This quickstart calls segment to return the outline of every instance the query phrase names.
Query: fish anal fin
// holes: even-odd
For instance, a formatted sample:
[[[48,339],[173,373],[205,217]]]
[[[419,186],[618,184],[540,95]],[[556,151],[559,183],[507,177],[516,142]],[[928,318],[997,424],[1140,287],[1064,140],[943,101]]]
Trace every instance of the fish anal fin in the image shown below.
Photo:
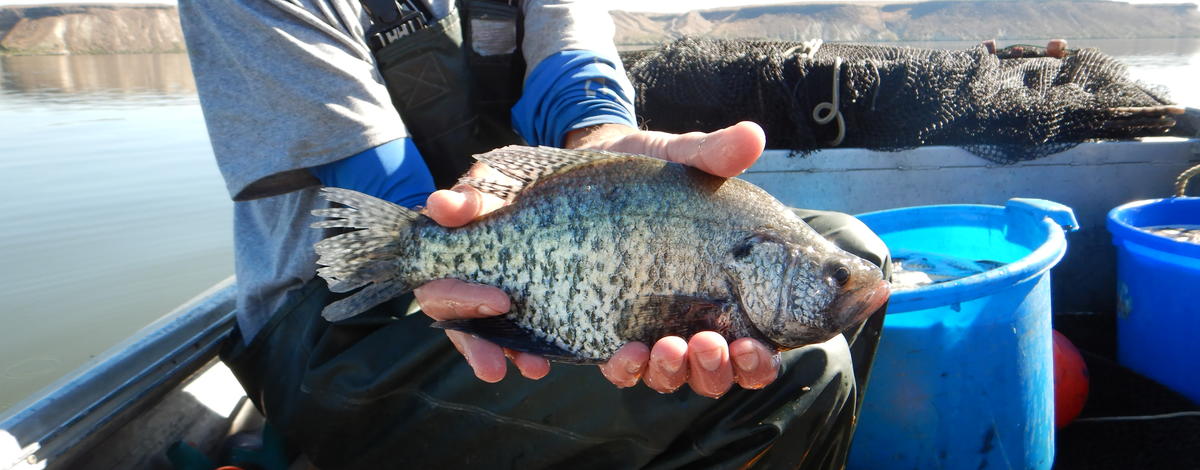
[[[411,286],[395,280],[377,281],[357,291],[350,295],[324,307],[322,315],[327,321],[334,322],[345,320],[368,310],[373,307],[412,290],[416,286]],[[356,286],[352,281],[338,280],[330,280],[330,289],[334,292],[345,292],[347,288]]]
[[[459,331],[477,336],[503,347],[516,351],[539,355],[551,361],[581,364],[595,364],[603,361],[598,359],[583,357],[558,345],[541,338],[529,330],[520,326],[503,316],[482,318],[460,319],[433,322],[432,327]]]

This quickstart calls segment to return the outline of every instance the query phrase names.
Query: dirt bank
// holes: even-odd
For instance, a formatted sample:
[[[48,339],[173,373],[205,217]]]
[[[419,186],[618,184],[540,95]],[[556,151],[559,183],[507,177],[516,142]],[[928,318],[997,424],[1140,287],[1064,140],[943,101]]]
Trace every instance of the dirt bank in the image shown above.
[[[183,52],[185,47],[177,10],[174,6],[160,5],[65,5],[0,7],[0,54],[96,54],[119,53]]]

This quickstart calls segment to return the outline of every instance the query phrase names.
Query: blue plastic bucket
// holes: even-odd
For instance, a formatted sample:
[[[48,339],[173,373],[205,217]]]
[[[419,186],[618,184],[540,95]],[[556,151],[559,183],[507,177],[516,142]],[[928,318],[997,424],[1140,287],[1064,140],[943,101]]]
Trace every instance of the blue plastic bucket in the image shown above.
[[[1118,359],[1120,363],[1200,403],[1200,279],[1200,244],[1189,243],[1153,234],[1138,228],[1168,225],[1200,225],[1200,197],[1181,197],[1168,199],[1136,201],[1109,211],[1107,225],[1117,250],[1117,323]]]
[[[914,207],[858,215],[896,253],[909,252],[930,253],[948,257],[1005,263],[1000,267],[956,280],[893,292],[849,460],[851,469],[956,469],[997,468],[1049,469],[1053,463],[1054,435],[1052,340],[1049,271],[1066,253],[1065,228],[1073,230],[1077,227],[1071,208],[1053,202],[1033,199],[1012,199],[1004,207],[981,205],[949,205]]]

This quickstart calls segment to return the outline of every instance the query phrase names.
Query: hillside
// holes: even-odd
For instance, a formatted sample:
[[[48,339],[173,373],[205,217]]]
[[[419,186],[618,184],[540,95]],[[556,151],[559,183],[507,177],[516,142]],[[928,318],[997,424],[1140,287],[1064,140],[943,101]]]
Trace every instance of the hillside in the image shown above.
[[[0,53],[15,54],[90,54],[158,52],[182,52],[185,48],[177,10],[174,6],[156,5],[90,5],[65,5],[0,7]]]
[[[1138,5],[1105,1],[938,1],[914,3],[842,4],[833,3],[735,7],[672,14],[613,12],[619,45],[653,44],[685,35],[730,38],[784,39],[789,40],[817,38],[842,41],[1025,39],[1055,37],[1088,38],[1200,37],[1200,12],[1194,4],[1174,5]],[[114,4],[105,5],[0,6],[0,54],[27,54],[177,52],[185,50],[175,6]]]
[[[803,4],[713,9],[679,14],[656,14],[616,11],[612,14],[617,27],[617,35],[622,44],[652,44],[683,35],[701,35],[720,38],[749,38],[799,40],[814,38],[838,41],[961,40],[1047,38],[1051,37],[1082,38],[1200,37],[1200,12],[1194,4],[1172,5],[1137,5],[1115,2],[1025,2],[1003,1],[969,2],[936,1],[932,2],[871,5],[857,4]]]

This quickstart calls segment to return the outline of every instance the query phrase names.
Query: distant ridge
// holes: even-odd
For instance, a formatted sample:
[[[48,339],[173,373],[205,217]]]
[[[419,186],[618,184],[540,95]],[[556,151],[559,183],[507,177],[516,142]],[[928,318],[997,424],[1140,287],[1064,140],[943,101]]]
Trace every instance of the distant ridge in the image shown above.
[[[1137,5],[1106,1],[982,1],[976,0],[865,4],[802,4],[735,7],[672,14],[613,11],[619,45],[655,44],[685,35],[724,38],[746,38],[784,40],[821,39],[837,41],[960,40],[1050,38],[1119,38],[1200,37],[1200,11],[1195,4]],[[0,54],[71,54],[181,52],[185,47],[176,7],[161,5],[99,4],[0,7]]]
[[[0,53],[11,54],[96,54],[119,53],[183,52],[185,48],[177,8],[168,5],[106,4],[60,4],[62,5],[0,7]]]
[[[628,45],[657,43],[684,35],[724,38],[742,38],[788,40],[821,39],[835,41],[960,40],[1048,38],[1059,37],[1070,39],[1121,38],[1200,37],[1200,12],[1195,4],[1136,5],[1110,1],[973,1],[932,1],[934,2],[879,4],[803,4],[733,7],[672,14],[614,11],[618,42]]]

